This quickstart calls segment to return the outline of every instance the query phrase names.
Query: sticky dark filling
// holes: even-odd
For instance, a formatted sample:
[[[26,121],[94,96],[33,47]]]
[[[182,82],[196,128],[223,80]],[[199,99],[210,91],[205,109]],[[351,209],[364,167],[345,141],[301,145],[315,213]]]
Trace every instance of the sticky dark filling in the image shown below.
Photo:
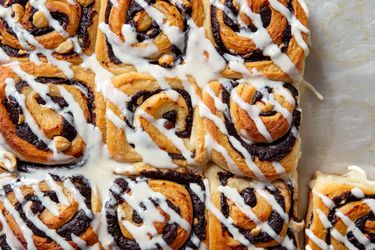
[[[130,24],[136,31],[137,42],[142,42],[146,40],[153,39],[158,36],[161,32],[159,25],[153,20],[148,30],[142,32],[137,30],[137,24],[135,20],[136,14],[144,10],[141,6],[134,1],[131,1],[129,8],[126,13],[125,24]],[[186,48],[181,50],[173,44],[169,52],[174,56],[174,60],[172,65],[165,63],[159,64],[158,59],[154,60],[149,59],[151,64],[158,64],[163,67],[167,68],[171,68],[182,63]],[[187,19],[190,18],[192,12],[191,8],[187,8],[176,5],[180,12],[183,19],[184,24],[184,28],[182,32],[186,33],[185,34],[185,45],[188,38],[188,30]],[[111,62],[118,65],[123,62],[118,58],[117,58],[109,41],[106,39],[107,52]],[[109,19],[111,11],[113,6],[111,1],[107,1],[106,9],[105,14],[105,23],[109,25]],[[154,0],[145,0],[150,5],[156,2]],[[169,2],[168,0],[164,1]]]
[[[248,152],[252,155],[253,159],[256,157],[263,161],[279,161],[285,157],[286,155],[290,153],[296,140],[296,138],[290,129],[284,136],[273,142],[268,144],[262,143],[257,143],[249,144],[241,138],[236,129],[234,124],[233,124],[230,112],[226,112],[224,115],[224,122],[230,136],[234,136]],[[233,89],[233,88],[239,84],[236,82],[232,82],[232,87],[228,88],[222,87],[222,99],[225,104],[228,105],[228,110],[230,110],[230,93]],[[301,113],[299,110],[295,109],[293,113],[292,127],[299,128],[301,117]],[[299,92],[290,84],[286,83],[282,86],[288,89],[292,94],[297,102],[296,98]],[[269,116],[274,114],[274,112],[269,112],[265,113],[261,113],[260,115]],[[232,148],[239,154],[243,157],[243,156],[232,144]]]
[[[221,23],[218,19],[218,12],[222,11],[213,5],[211,7],[211,18],[212,34],[217,46],[216,47],[217,51],[222,55],[226,53],[234,55],[239,55],[234,51],[230,48],[227,48],[223,42],[222,38],[221,29]],[[238,32],[242,29],[248,32],[256,32],[257,30],[256,26],[250,21],[249,26],[243,27],[238,23],[236,19],[230,18],[227,14],[223,13],[223,25],[226,25],[231,28],[234,32]],[[260,61],[267,60],[271,60],[270,57],[263,55],[263,51],[260,49],[255,49],[249,53],[245,55],[240,55],[247,62]],[[259,14],[261,17],[264,29],[266,28],[271,24],[272,10],[268,5],[265,5],[260,8]],[[285,29],[282,36],[280,46],[282,52],[285,52],[287,49],[290,41],[292,37],[290,25],[288,24]],[[225,0],[224,3],[228,10],[230,10],[233,16],[239,15],[239,11],[234,5],[232,0]],[[294,10],[292,5],[292,1],[288,1],[288,8],[293,14]]]
[[[24,207],[27,203],[31,202],[30,208],[33,214],[37,216],[41,213],[46,209],[42,204],[42,203],[36,195],[26,195],[22,203],[17,203],[15,207],[16,210],[29,229],[33,232],[34,235],[44,238],[49,242],[54,241],[49,237],[28,219],[25,212]],[[69,221],[60,227],[55,230],[59,235],[67,240],[71,240],[71,233],[78,236],[85,232],[90,226],[92,219],[87,216],[84,210],[79,210]],[[88,208],[91,209],[91,188],[87,179],[82,176],[74,176],[69,178],[74,186],[80,193],[84,197],[84,201]],[[60,202],[55,192],[51,190],[46,191],[42,191],[46,197],[49,197],[53,202],[58,203]],[[13,185],[8,184],[2,187],[7,197],[13,192]],[[55,175],[51,175],[53,179],[57,182],[61,182],[65,180]],[[4,241],[0,235],[0,246],[3,247]],[[23,180],[18,180],[17,187]]]
[[[366,195],[362,198],[358,198],[353,195],[351,191],[342,194],[331,199],[336,206],[332,209],[331,209],[328,215],[328,219],[333,226],[334,229],[335,225],[340,219],[336,214],[337,210],[351,202],[355,202],[360,201],[364,199],[375,199],[375,195]],[[375,243],[375,233],[371,232],[367,232],[365,228],[365,222],[370,221],[375,222],[375,216],[373,212],[364,215],[356,219],[354,222],[356,226],[363,234],[367,236],[367,238],[371,243]],[[365,250],[367,246],[363,245],[355,236],[351,230],[346,234],[346,238],[358,249],[361,250]],[[325,239],[328,245],[331,244],[331,230],[327,230],[326,239]]]
[[[92,3],[86,7],[82,7],[82,14],[79,29],[77,34],[80,47],[84,49],[89,48],[91,44],[90,41],[89,32],[89,28],[93,23],[94,16],[98,13],[97,12],[94,8],[94,3],[96,2]]]
[[[46,167],[46,165],[22,161],[21,160],[17,160],[17,170],[20,172],[26,172],[26,173],[33,170],[41,169],[45,169]],[[54,168],[60,168],[71,169],[84,166],[86,162],[84,161],[82,161],[77,163],[71,164],[61,164],[53,165]]]
[[[188,107],[188,115],[186,116],[184,121],[185,125],[185,129],[182,131],[176,131],[175,133],[177,137],[184,138],[190,138],[191,134],[193,122],[193,116],[194,110],[191,102],[191,98],[188,92],[182,89],[173,89],[181,95],[184,99]],[[142,103],[152,96],[164,91],[161,89],[153,91],[141,91],[132,96],[130,101],[127,104],[127,108],[133,115],[138,107],[142,105]],[[170,129],[175,127],[177,118],[177,110],[172,110],[163,114],[163,118],[167,120],[164,125],[165,128]],[[177,160],[184,160],[185,158],[180,154],[168,153],[171,158]],[[127,126],[134,130],[135,128],[131,121],[125,120]]]
[[[86,7],[81,6],[82,11],[81,18],[77,32],[77,36],[80,47],[84,50],[90,47],[89,27],[93,24],[93,18],[97,13],[94,9],[94,2]],[[54,31],[53,27],[39,28],[35,27],[32,23],[33,16],[38,10],[32,7],[31,14],[28,21],[31,23],[31,28],[27,31],[34,36],[42,36]],[[26,57],[29,55],[27,53],[23,53],[19,54],[20,49],[14,48],[1,43],[0,42],[0,46],[8,56],[15,57]],[[50,13],[53,19],[57,20],[61,26],[65,29],[68,25],[69,17],[63,13],[50,11]],[[18,35],[12,30],[4,19],[0,17],[0,29],[3,28],[10,34],[15,37]],[[0,4],[6,7],[10,6],[13,4],[18,3],[22,5],[22,6],[26,6],[28,0],[16,1],[9,1],[7,4],[4,0],[0,2]],[[74,53],[74,52],[67,54],[68,55]]]
[[[32,131],[29,125],[24,121],[18,125],[19,119],[23,112],[16,99],[11,96],[4,100],[4,105],[8,112],[10,120],[14,124],[17,136],[28,142],[33,145],[40,150],[49,151],[48,146],[35,135]],[[78,86],[86,90],[87,94],[87,107],[90,113],[90,119],[88,122],[95,124],[95,117],[94,108],[95,110],[94,95],[92,90],[82,83],[78,81],[55,77],[39,77],[35,79],[38,83],[49,84],[58,84],[73,85]],[[77,134],[76,130],[69,122],[62,118],[62,131],[61,135],[70,141],[72,141],[76,138]],[[51,100],[57,104],[60,108],[64,108],[68,105],[65,100],[61,97],[57,96],[50,96]],[[22,93],[23,88],[29,87],[26,81],[21,81],[16,84],[16,88],[18,93]],[[44,100],[38,97],[37,102],[42,105],[45,104]]]
[[[54,29],[50,26],[43,28],[37,28],[37,27],[33,25],[33,16],[38,10],[32,7],[31,6],[31,11],[28,21],[31,24],[32,28],[27,31],[34,36],[41,36],[54,31]],[[53,18],[54,19],[58,21],[61,26],[62,26],[65,30],[68,24],[69,20],[69,19],[67,15],[63,13],[57,12],[50,12],[50,13]]]
[[[192,173],[181,173],[170,170],[166,171],[147,171],[145,170],[141,172],[141,176],[157,180],[168,180],[183,185],[189,193],[192,201],[193,209],[193,219],[192,232],[202,241],[204,241],[206,237],[206,230],[205,205],[199,198],[190,188],[189,184],[193,183],[198,184],[204,191],[204,185],[201,177]],[[115,182],[121,190],[120,194],[111,191],[113,196],[106,204],[106,215],[108,226],[108,231],[114,238],[116,245],[119,249],[140,249],[140,248],[136,241],[126,238],[122,233],[118,223],[117,206],[125,201],[120,195],[130,191],[126,179],[119,178],[115,180]],[[176,239],[178,226],[174,223],[168,223],[163,232],[163,239],[169,244],[173,242]],[[196,246],[189,237],[189,238],[181,249],[196,249],[200,246]],[[133,214],[133,223],[141,223],[142,219],[137,214]],[[180,213],[179,208],[175,207],[172,203],[168,202],[168,206],[175,210],[178,214]],[[157,204],[157,201],[153,201],[155,205]]]
[[[0,238],[0,248],[4,250],[12,250],[6,241],[6,235],[1,235]]]
[[[252,234],[251,231],[246,230],[234,225],[245,238],[252,244],[256,244],[263,243],[274,240],[268,233],[262,231],[256,235]],[[284,221],[280,214],[277,211],[273,210],[269,217],[267,221],[268,225],[274,230],[276,234],[280,234],[284,224]],[[256,190],[252,188],[246,188],[242,190],[241,189],[240,194],[246,204],[252,208],[256,206],[257,204]],[[285,211],[286,207],[285,200],[281,192],[277,188],[276,186],[270,184],[265,186],[265,190],[272,195],[280,206]],[[221,211],[226,218],[230,217],[229,216],[230,210],[229,206],[228,201],[224,194],[220,194],[220,201]],[[291,198],[291,206],[288,212],[290,219],[294,219],[294,212],[293,208],[294,204],[293,199],[294,193],[294,189],[292,184],[289,180],[286,184]],[[228,172],[219,172],[218,176],[221,186],[227,186],[228,182],[230,178],[234,177],[234,175]],[[289,227],[287,234],[294,242],[295,247],[296,245],[296,240],[293,232]],[[225,224],[221,224],[223,229],[229,233],[224,225]],[[271,249],[284,249],[280,246]]]

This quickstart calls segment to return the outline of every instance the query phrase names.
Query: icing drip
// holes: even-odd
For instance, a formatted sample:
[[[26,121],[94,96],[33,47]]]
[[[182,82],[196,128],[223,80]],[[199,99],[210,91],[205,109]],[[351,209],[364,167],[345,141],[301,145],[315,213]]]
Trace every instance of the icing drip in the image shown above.
[[[242,136],[241,140],[230,132],[224,121],[205,105],[188,80],[188,76],[194,78],[200,88],[205,90],[214,101],[216,109],[227,114],[230,110],[229,104],[218,97],[209,86],[209,82],[219,79],[230,93],[231,100],[246,111],[267,143],[275,141],[261,118],[262,113],[259,108],[244,101],[228,84],[228,80],[221,78],[220,73],[228,65],[233,70],[243,74],[247,81],[251,82],[262,95],[261,100],[273,103],[275,111],[280,113],[291,127],[290,134],[295,138],[299,134],[293,118],[294,114],[285,109],[276,99],[274,93],[280,94],[290,105],[296,105],[294,95],[284,88],[282,83],[269,80],[256,71],[249,72],[245,65],[245,60],[238,56],[229,54],[220,54],[210,40],[206,37],[205,30],[188,17],[185,24],[188,28],[183,31],[169,23],[165,15],[148,1],[136,0],[135,2],[154,20],[173,46],[182,53],[180,61],[171,67],[163,67],[150,61],[149,57],[156,53],[158,49],[152,39],[143,40],[144,47],[133,46],[138,42],[137,33],[133,26],[128,23],[121,25],[121,34],[126,40],[121,40],[110,28],[109,24],[105,22],[100,23],[98,29],[104,34],[116,57],[124,64],[131,64],[138,72],[152,75],[171,100],[179,98],[179,93],[172,89],[165,78],[179,78],[190,99],[192,107],[197,108],[201,117],[211,120],[223,134],[227,136],[231,144],[245,159],[247,166],[260,181],[267,179],[254,161],[254,154],[250,152],[245,144],[252,146],[257,143],[244,136],[247,132],[237,131]],[[87,121],[83,111],[70,92],[62,86],[57,87],[61,96],[68,106],[61,107],[51,99],[48,86],[40,82],[38,78],[23,71],[17,62],[6,65],[40,96],[47,107],[62,116],[75,129],[86,145],[84,155],[82,159],[85,164],[69,169],[69,174],[83,175],[90,180],[90,186],[98,189],[98,196],[103,200],[108,200],[119,191],[114,185],[109,193],[110,186],[117,177],[116,173],[133,172],[133,167],[126,164],[120,164],[110,159],[99,128]],[[77,54],[82,61],[81,67],[95,72],[95,82],[96,90],[103,95],[106,101],[115,105],[126,119],[137,117],[147,120],[177,148],[189,166],[195,164],[192,153],[184,139],[176,135],[176,128],[166,129],[164,125],[167,119],[157,119],[142,109],[132,114],[126,107],[131,98],[115,87],[110,80],[115,76],[98,61],[95,54],[88,56],[83,53],[84,47],[79,36],[70,37],[66,27],[55,18],[45,5],[49,2],[32,0],[30,4],[34,9],[40,11],[48,21],[49,28],[64,38],[69,38],[73,45],[72,53]],[[151,190],[146,179],[139,178],[135,179],[127,178],[132,194],[121,194],[121,198],[131,205],[143,219],[142,231],[131,223],[122,220],[122,225],[131,233],[139,248],[145,249],[155,247],[168,248],[168,244],[161,236],[156,234],[153,223],[157,221],[162,223],[166,220],[159,211],[159,207],[169,215],[169,224],[175,224],[190,234],[190,242],[186,249],[206,249],[203,239],[191,225],[169,206],[165,197],[159,193]],[[106,208],[103,203],[96,212],[87,205],[86,197],[79,191],[70,178],[64,180],[62,186],[58,184],[49,173],[63,176],[67,176],[67,169],[57,167],[45,169],[31,169],[27,172],[19,172],[21,179],[28,178],[43,177],[48,186],[55,194],[59,202],[58,206],[51,197],[43,195],[38,181],[31,182],[33,192],[47,212],[55,216],[59,213],[59,206],[68,206],[72,203],[64,191],[71,193],[84,217],[90,220],[89,226],[96,232],[105,249],[109,249],[115,241],[112,235],[107,232]],[[14,34],[29,60],[39,66],[42,65],[40,54],[49,63],[59,68],[68,79],[74,79],[72,63],[55,57],[55,50],[45,48],[34,35],[18,22],[11,7],[0,5],[0,19]],[[252,32],[241,29],[238,34],[253,40],[257,48],[263,51],[262,58],[269,58],[296,82],[300,82],[302,78],[296,67],[291,60],[273,41],[263,23],[261,16],[251,10],[245,0],[235,0],[241,10],[252,22],[258,31]],[[172,158],[166,151],[161,150],[149,134],[142,129],[131,129],[126,122],[108,108],[104,111],[108,120],[125,131],[128,142],[136,145],[135,149],[145,163],[158,167],[177,168]],[[58,244],[62,249],[72,249],[74,244],[81,248],[99,248],[99,244],[88,247],[86,241],[74,233],[70,234],[67,240],[55,230],[47,227],[32,210],[31,204],[16,186],[14,190],[19,204],[24,202],[24,214],[36,228]],[[5,82],[5,95],[16,100],[32,133],[52,151],[54,160],[63,162],[70,160],[70,156],[57,152],[55,145],[46,135],[32,116],[25,103],[25,96],[18,92],[15,80],[8,78]],[[225,216],[210,202],[208,181],[204,180],[204,186],[196,183],[188,184],[193,194],[213,213],[237,240],[252,249],[256,249],[239,231],[233,224],[233,219]],[[269,225],[260,222],[235,191],[222,185],[219,191],[233,201],[255,222],[259,222],[262,230],[282,244],[286,249],[292,249],[293,241],[289,236],[284,239],[280,238]],[[269,0],[270,5],[286,19],[291,29],[291,34],[307,55],[308,49],[303,38],[309,32],[289,9],[275,0]],[[33,232],[5,195],[0,199],[6,209],[21,228],[28,249],[36,249],[32,236]],[[207,151],[217,151],[222,155],[233,173],[243,174],[226,149],[209,134],[205,134]],[[0,220],[2,227],[0,234],[6,236],[5,242],[10,248],[19,249],[25,248],[10,228],[4,215],[0,213]],[[255,187],[280,215],[287,222],[289,217],[272,196],[262,191],[262,185]],[[230,9],[219,1],[212,0],[210,5],[224,11],[231,19],[243,22]],[[0,64],[10,63],[12,55],[7,56],[10,49],[2,45],[0,49]],[[272,165],[280,176],[286,173],[278,159],[271,159]],[[11,163],[3,159],[7,155],[0,150],[0,162],[4,162],[6,170],[13,171]],[[90,93],[85,89],[77,86],[82,95],[87,97]],[[170,1],[182,10],[183,1]],[[298,0],[301,7],[308,14],[304,0]],[[354,196],[359,197],[363,194],[357,190],[351,190]],[[120,5],[118,0],[110,0],[114,8]],[[158,198],[158,208],[149,198]],[[266,86],[273,88],[273,93],[268,93]],[[191,136],[192,145],[196,136],[192,131]],[[141,128],[136,119],[133,126]],[[68,4],[75,5],[79,3],[69,0]],[[122,209],[115,211],[122,217]],[[154,236],[150,241],[147,232]],[[368,201],[369,205],[374,209],[375,205]],[[140,203],[148,208],[144,211]]]
[[[323,203],[325,207],[317,208],[314,212],[314,218],[316,211],[317,219],[323,226],[326,231],[323,240],[318,233],[318,236],[311,228],[307,228],[305,232],[310,241],[320,248],[332,250],[336,248],[336,243],[331,243],[334,240],[342,244],[349,249],[373,249],[375,246],[374,240],[372,236],[370,226],[365,226],[365,223],[373,221],[374,203],[374,195],[366,195],[364,191],[359,187],[354,187],[350,190],[346,192],[330,194],[329,197],[326,195],[316,190],[315,186],[312,191],[314,199],[319,199]],[[356,174],[354,170],[347,175],[350,178]],[[346,183],[351,186],[350,179],[338,183]],[[351,203],[355,204],[351,210],[346,209]],[[360,210],[364,212],[356,214],[354,210]],[[363,176],[363,174],[361,169],[357,174]],[[342,227],[346,228],[344,234]]]
[[[59,179],[53,180],[58,177],[49,175],[43,176],[37,176],[47,181],[41,181],[34,179],[23,178],[20,180],[14,180],[3,186],[3,192],[0,197],[0,202],[9,215],[5,215],[1,214],[0,219],[3,229],[7,232],[6,237],[11,240],[11,245],[18,245],[17,249],[37,249],[37,239],[34,239],[34,235],[51,240],[64,249],[74,249],[70,240],[85,248],[87,244],[85,241],[77,236],[89,228],[94,214],[88,206],[91,206],[90,193],[86,191],[90,188],[86,182],[82,177],[74,177],[68,178],[63,182]],[[64,222],[64,210],[69,211],[69,206],[75,206],[73,199],[75,199],[78,205],[76,214],[58,228],[52,227],[46,219],[47,214],[51,213],[51,219],[61,218]],[[14,219],[21,230],[24,241],[20,242],[20,234],[14,235],[14,225],[10,225],[10,218]],[[89,217],[83,217],[84,213]]]

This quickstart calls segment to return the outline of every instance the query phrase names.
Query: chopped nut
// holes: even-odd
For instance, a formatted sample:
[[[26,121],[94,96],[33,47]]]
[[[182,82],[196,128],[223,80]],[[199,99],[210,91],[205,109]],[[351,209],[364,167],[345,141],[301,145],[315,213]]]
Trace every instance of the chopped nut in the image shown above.
[[[27,51],[22,49],[21,49],[17,51],[17,54],[21,56],[27,54]]]
[[[59,136],[55,136],[53,139],[54,144],[57,151],[57,152],[61,152],[67,149],[71,146],[71,142],[67,139],[65,137]]]
[[[40,28],[44,28],[48,27],[49,24],[47,19],[44,14],[40,11],[38,11],[33,15],[33,19],[32,22],[35,27]]]
[[[137,31],[141,32],[145,32],[146,31],[150,28],[152,24],[152,20],[145,11],[141,11],[143,12],[138,12],[134,17],[134,19],[136,26]]]
[[[167,66],[172,66],[174,61],[174,56],[171,54],[163,54],[159,59],[158,61],[159,65],[166,67]]]
[[[1,152],[0,150],[0,167],[10,172],[11,172],[15,171],[17,163],[17,159],[16,158],[12,153],[8,152]]]
[[[24,115],[22,114],[21,113],[18,117],[18,121],[17,124],[19,125],[23,123],[24,123],[25,119]]]
[[[274,108],[274,104],[269,102],[258,101],[257,103],[256,101],[256,106],[263,112],[271,112]]]
[[[23,6],[17,3],[15,4],[13,4],[12,7],[13,12],[14,16],[14,20],[15,22],[19,22],[24,15],[24,13],[25,11]]]
[[[300,232],[300,231],[304,230],[305,224],[305,222],[303,220],[299,221],[291,220],[290,223],[291,228],[296,232]]]
[[[251,230],[251,234],[255,236],[258,236],[260,234],[261,230],[260,226],[256,226],[255,228]]]
[[[144,100],[143,96],[141,96],[141,97],[137,99],[137,104],[140,105],[142,104]]]
[[[79,4],[85,7],[86,7],[91,4],[94,0],[77,0]]]
[[[74,45],[72,41],[68,39],[69,40],[67,40],[59,45],[55,50],[57,53],[62,54],[66,54],[72,52],[74,48]]]

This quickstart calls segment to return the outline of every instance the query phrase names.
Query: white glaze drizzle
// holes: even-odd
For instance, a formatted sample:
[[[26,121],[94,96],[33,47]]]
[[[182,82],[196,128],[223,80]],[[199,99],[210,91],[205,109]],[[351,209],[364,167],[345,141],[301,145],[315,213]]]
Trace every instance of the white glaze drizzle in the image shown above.
[[[0,222],[2,226],[2,229],[0,233],[6,235],[7,238],[6,241],[8,245],[12,249],[23,249],[23,247],[16,236],[15,236],[13,232],[10,228],[3,214],[1,212],[0,214]]]
[[[251,39],[255,43],[256,47],[262,50],[265,56],[269,56],[272,60],[280,69],[291,77],[294,81],[298,83],[302,81],[302,75],[298,70],[296,66],[287,55],[283,53],[277,45],[273,43],[271,36],[263,25],[260,14],[253,12],[248,5],[247,0],[235,0],[239,7],[239,11],[245,14],[252,22],[257,29],[257,32],[250,32],[242,28],[241,27],[240,32],[236,32],[237,34]],[[218,8],[222,8],[222,5],[219,0],[211,0],[211,4]],[[242,27],[248,27],[243,22],[239,14],[235,19],[238,23],[242,24]],[[301,27],[295,29],[294,33],[300,35],[300,31]],[[292,18],[293,14],[288,11],[287,16]],[[227,13],[230,11],[224,11]]]
[[[187,75],[193,76],[200,87],[204,87],[210,80],[216,79],[218,74],[225,66],[225,61],[216,51],[214,47],[208,39],[204,37],[204,29],[197,26],[189,19],[190,32],[186,47],[185,63],[172,69],[165,69],[157,65],[150,64],[147,60],[142,58],[155,52],[155,46],[150,42],[146,49],[139,50],[131,46],[136,41],[134,33],[131,27],[125,24],[122,28],[122,32],[126,38],[125,42],[119,41],[105,24],[99,24],[100,29],[107,37],[113,48],[116,56],[125,63],[133,64],[139,72],[147,72],[156,78],[162,88],[169,88],[164,77],[178,77],[183,80],[185,89],[188,85],[185,81]],[[100,186],[102,179],[93,173],[92,169],[98,162],[94,160],[104,156],[103,167],[108,163],[106,150],[98,146],[101,141],[101,137],[98,129],[89,126],[82,118],[84,117],[79,107],[64,88],[60,88],[60,93],[69,105],[68,110],[73,113],[75,127],[86,143],[88,153],[85,158],[88,162],[86,166],[78,170],[72,170],[72,173],[81,173],[95,180],[95,185]],[[47,58],[48,62],[60,68],[68,78],[73,78],[73,73],[70,68],[71,64],[67,62],[58,60],[52,56],[53,50],[47,50],[36,41],[34,37],[13,20],[10,9],[0,6],[0,13],[10,28],[14,30],[22,47],[28,50],[32,49],[29,45],[34,46],[36,50],[30,53],[30,60],[40,65],[37,53],[43,54]],[[91,69],[96,73],[95,80],[97,90],[101,92],[105,98],[120,108],[126,118],[127,116],[125,104],[129,99],[120,91],[113,87],[109,80],[114,76],[101,66],[95,58],[95,54],[89,57],[81,54],[83,60],[82,67]],[[251,38],[256,42],[258,47],[263,48],[265,53],[288,74],[296,80],[300,80],[299,73],[290,63],[284,54],[280,53],[272,44],[266,46],[261,40],[267,38],[267,33],[260,29],[259,34],[252,34]],[[176,32],[176,28],[166,23],[160,23],[164,16],[154,8],[149,6],[142,0],[136,0],[139,4],[143,5],[150,16],[157,20],[163,31],[174,45],[181,47],[181,35]],[[146,133],[139,132],[134,135],[134,141],[138,144],[145,139],[148,143],[143,143],[139,151],[152,152],[149,160],[146,152],[142,157],[145,162],[156,164],[155,151],[149,151],[148,148],[153,142]],[[38,1],[32,0],[32,5],[43,12],[52,27],[64,37],[68,34],[58,22],[54,20],[44,5],[44,1]],[[228,164],[232,165],[234,173],[240,173],[225,149],[210,136],[206,135],[209,146],[224,155]],[[118,170],[122,167],[111,161],[113,167],[107,166],[99,171],[105,178],[107,184],[101,187],[101,194],[105,194],[109,184],[114,177],[113,173],[115,166]],[[251,156],[241,147],[240,143],[231,137],[231,143],[246,156],[247,164],[259,179],[264,179],[263,175],[251,160]],[[244,69],[243,60],[226,54],[230,68],[239,68],[245,76],[253,77],[248,70]],[[296,27],[293,35],[297,38],[301,32],[306,33],[303,27],[299,26],[298,21],[294,16],[284,10],[278,10],[287,18],[291,25]],[[55,191],[61,203],[65,205],[70,203],[52,178],[47,178],[47,182],[51,189]],[[111,110],[107,110],[107,118],[118,127],[124,127],[123,121],[116,116]],[[160,165],[176,167],[168,155],[161,153],[157,161],[165,158]],[[98,231],[105,246],[109,246],[113,240],[103,229]],[[173,134],[169,133],[168,137],[174,144],[179,146],[183,155],[188,156],[183,144],[177,141]],[[204,107],[199,97],[193,91],[189,91],[194,106]],[[206,113],[204,108],[199,111],[203,113],[202,117],[211,117],[224,132],[225,127],[212,114]],[[259,17],[245,8],[245,13],[255,20],[255,25],[259,24]],[[79,55],[82,51],[78,44],[77,38],[73,36],[74,49]],[[6,62],[10,59],[0,48],[0,62]],[[42,95],[49,92],[40,93],[44,89],[38,83],[33,89]],[[73,241],[80,245],[85,243],[79,237],[72,235]],[[274,168],[281,174],[280,164],[274,161]],[[103,224],[106,225],[105,217],[103,212],[96,216],[101,218]],[[39,138],[43,138],[43,134],[34,126],[35,132]],[[303,0],[299,0],[301,6],[307,14],[306,5]],[[62,170],[54,169],[50,172],[64,174]],[[64,248],[72,248],[58,239]],[[32,116],[26,121],[33,126]],[[192,188],[199,192],[199,187],[192,184]],[[162,120],[156,120],[153,124],[161,124]],[[306,50],[301,40],[297,43]],[[289,117],[284,111],[283,116],[290,121]],[[36,83],[31,79],[27,79],[27,83]],[[158,130],[166,134],[161,125]],[[117,0],[110,0],[116,6]],[[204,52],[208,53],[208,57],[202,56]],[[219,1],[211,3],[219,5]],[[204,244],[200,244],[200,248],[204,248]],[[54,232],[48,232],[55,237]],[[240,239],[244,243],[247,239]],[[72,0],[69,4],[75,4]],[[99,226],[99,220],[95,220]],[[12,83],[7,81],[11,87]],[[101,155],[96,155],[97,151]],[[216,214],[221,218],[220,214]]]
[[[219,186],[218,191],[222,193],[227,198],[235,203],[237,207],[239,207],[242,212],[249,218],[258,226],[260,226],[261,230],[261,231],[265,232],[274,239],[280,243],[283,239],[270,227],[268,223],[263,223],[256,215],[252,210],[252,208],[246,204],[243,198],[236,189],[229,186]],[[269,204],[273,207],[273,203]]]
[[[35,245],[32,237],[33,233],[32,232],[27,226],[16,210],[10,202],[6,197],[2,197],[2,199],[1,200],[5,208],[10,214],[20,228],[23,233],[23,236],[26,241],[27,245],[27,248],[31,250],[36,250],[36,246]]]
[[[326,212],[318,208],[316,210],[319,219],[325,229],[331,231],[331,237],[345,245],[349,249],[357,249],[349,240],[347,236],[348,233],[351,232],[358,242],[363,245],[367,249],[375,249],[375,244],[370,241],[367,237],[357,226],[355,222],[351,220],[349,216],[344,214],[327,195],[317,191],[313,188],[312,192],[314,196],[317,196],[329,210],[327,211],[333,211],[335,216],[342,221],[345,226],[347,227],[346,232],[344,235],[339,232],[330,221]],[[359,199],[363,199],[362,202],[366,204],[370,209],[373,213],[375,210],[375,202],[373,198],[366,199],[363,190],[359,187],[353,187],[350,191],[351,195]],[[306,228],[305,232],[309,239],[316,245],[322,249],[332,250],[335,248],[331,245],[327,244],[324,240],[319,238],[310,228]],[[347,174],[348,176],[359,175],[363,179],[367,181],[364,173],[362,169],[358,169],[358,167],[349,167],[350,172]]]
[[[154,222],[166,223],[164,222],[175,223],[187,232],[190,233],[191,225],[168,205],[166,197],[161,193],[153,191],[147,182],[147,179],[142,178],[138,178],[135,180],[131,180],[130,178],[126,178],[130,192],[121,194],[121,197],[125,200],[127,204],[131,206],[143,220],[143,224],[139,226],[125,220],[121,221],[122,225],[129,231],[142,249],[148,249],[157,248],[158,244],[164,249],[170,249],[167,243],[163,240],[162,235],[159,234],[154,226]],[[167,222],[164,216],[159,211],[151,199],[153,199],[157,201],[159,207],[169,216],[169,220]],[[125,213],[119,206],[116,210],[119,218],[125,217]],[[120,189],[117,186],[112,187],[112,191],[119,194]]]

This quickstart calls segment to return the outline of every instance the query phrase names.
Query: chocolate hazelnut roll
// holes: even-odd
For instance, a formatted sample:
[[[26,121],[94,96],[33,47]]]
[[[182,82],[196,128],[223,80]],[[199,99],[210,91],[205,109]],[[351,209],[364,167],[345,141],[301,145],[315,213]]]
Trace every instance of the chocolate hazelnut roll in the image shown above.
[[[0,17],[0,47],[6,54],[12,58],[24,61],[28,59],[31,53],[37,51],[38,55],[49,58],[51,54],[56,58],[60,60],[67,60],[76,63],[80,63],[79,53],[90,55],[94,52],[97,28],[99,9],[99,0],[62,0],[57,1],[53,0],[41,1],[21,1],[5,0],[0,2],[0,8],[5,14]]]
[[[311,184],[311,190],[306,221],[306,249],[312,249],[316,250],[321,249],[338,249],[342,250],[349,249],[375,249],[375,182],[367,180],[365,172],[361,169],[354,166],[349,167],[350,172],[343,176],[323,174],[318,172],[316,178]]]
[[[1,230],[0,241],[0,245],[1,249],[52,249],[60,250],[65,249],[85,249],[98,243],[98,237],[93,227],[94,214],[98,211],[98,204],[97,197],[94,196],[88,181],[83,176],[75,176],[67,178],[63,178],[53,175],[46,175],[45,180],[39,180],[23,178],[9,182],[0,189],[0,226]]]
[[[298,92],[296,88],[287,83],[261,79],[244,79],[235,81],[215,81],[208,84],[203,92],[203,103],[200,110],[201,114],[204,118],[205,128],[209,132],[207,146],[212,149],[212,161],[235,174],[253,177],[261,180],[268,179],[272,180],[291,173],[296,169],[300,151],[300,140],[298,132],[301,116],[301,112],[298,106]]]
[[[108,232],[113,236],[115,249],[200,249],[206,245],[206,226],[207,225],[204,201],[192,190],[196,188],[204,191],[203,178],[202,176],[186,169],[174,171],[175,170],[168,170],[142,169],[134,176],[120,177],[115,180],[110,192],[111,194],[110,200],[106,204],[106,215],[108,228]]]
[[[304,69],[304,60],[308,52],[308,48],[306,44],[308,37],[307,20],[307,16],[304,10],[305,6],[301,6],[300,1],[296,0],[253,0],[245,1],[223,0],[212,1],[204,0],[205,11],[207,20],[205,27],[207,37],[210,39],[217,50],[228,62],[233,60],[229,57],[234,56],[244,61],[244,66],[251,71],[255,69],[268,77],[275,77],[286,81],[298,71],[302,73]],[[221,73],[227,77],[238,77],[241,75],[229,66]]]
[[[209,236],[209,249],[298,249],[296,233],[303,229],[303,222],[299,222],[296,218],[296,205],[295,200],[297,196],[294,186],[295,179],[282,180],[278,180],[271,182],[260,182],[246,178],[236,177],[232,174],[223,170],[213,165],[208,170],[206,175],[210,184],[210,197],[212,206],[208,208],[209,222],[208,230]]]
[[[154,64],[166,68],[171,68],[182,63],[186,47],[186,43],[189,31],[191,25],[202,27],[204,20],[203,4],[201,0],[185,0],[181,1],[163,0],[148,0],[144,1],[132,0],[118,0],[115,5],[112,0],[102,0],[102,6],[100,16],[100,21],[96,53],[99,61],[109,70],[116,73],[122,73],[136,70],[134,69],[133,64]]]
[[[105,124],[104,117],[104,101],[100,94],[95,91],[94,74],[90,71],[73,66],[74,77],[69,79],[56,67],[46,64],[36,65],[32,63],[23,64],[15,64],[0,68],[1,73],[0,80],[0,132],[9,146],[21,160],[33,163],[48,164],[62,164],[80,161],[85,152],[88,141],[92,140],[93,136],[101,136],[100,129],[104,129]]]
[[[112,78],[112,92],[107,97],[107,145],[111,156],[121,162],[142,162],[156,167],[167,168],[181,166],[205,164],[207,157],[204,145],[204,132],[203,123],[196,103],[200,96],[200,90],[192,78],[185,81],[177,79],[167,79],[165,89],[150,75],[137,73],[128,73]]]

